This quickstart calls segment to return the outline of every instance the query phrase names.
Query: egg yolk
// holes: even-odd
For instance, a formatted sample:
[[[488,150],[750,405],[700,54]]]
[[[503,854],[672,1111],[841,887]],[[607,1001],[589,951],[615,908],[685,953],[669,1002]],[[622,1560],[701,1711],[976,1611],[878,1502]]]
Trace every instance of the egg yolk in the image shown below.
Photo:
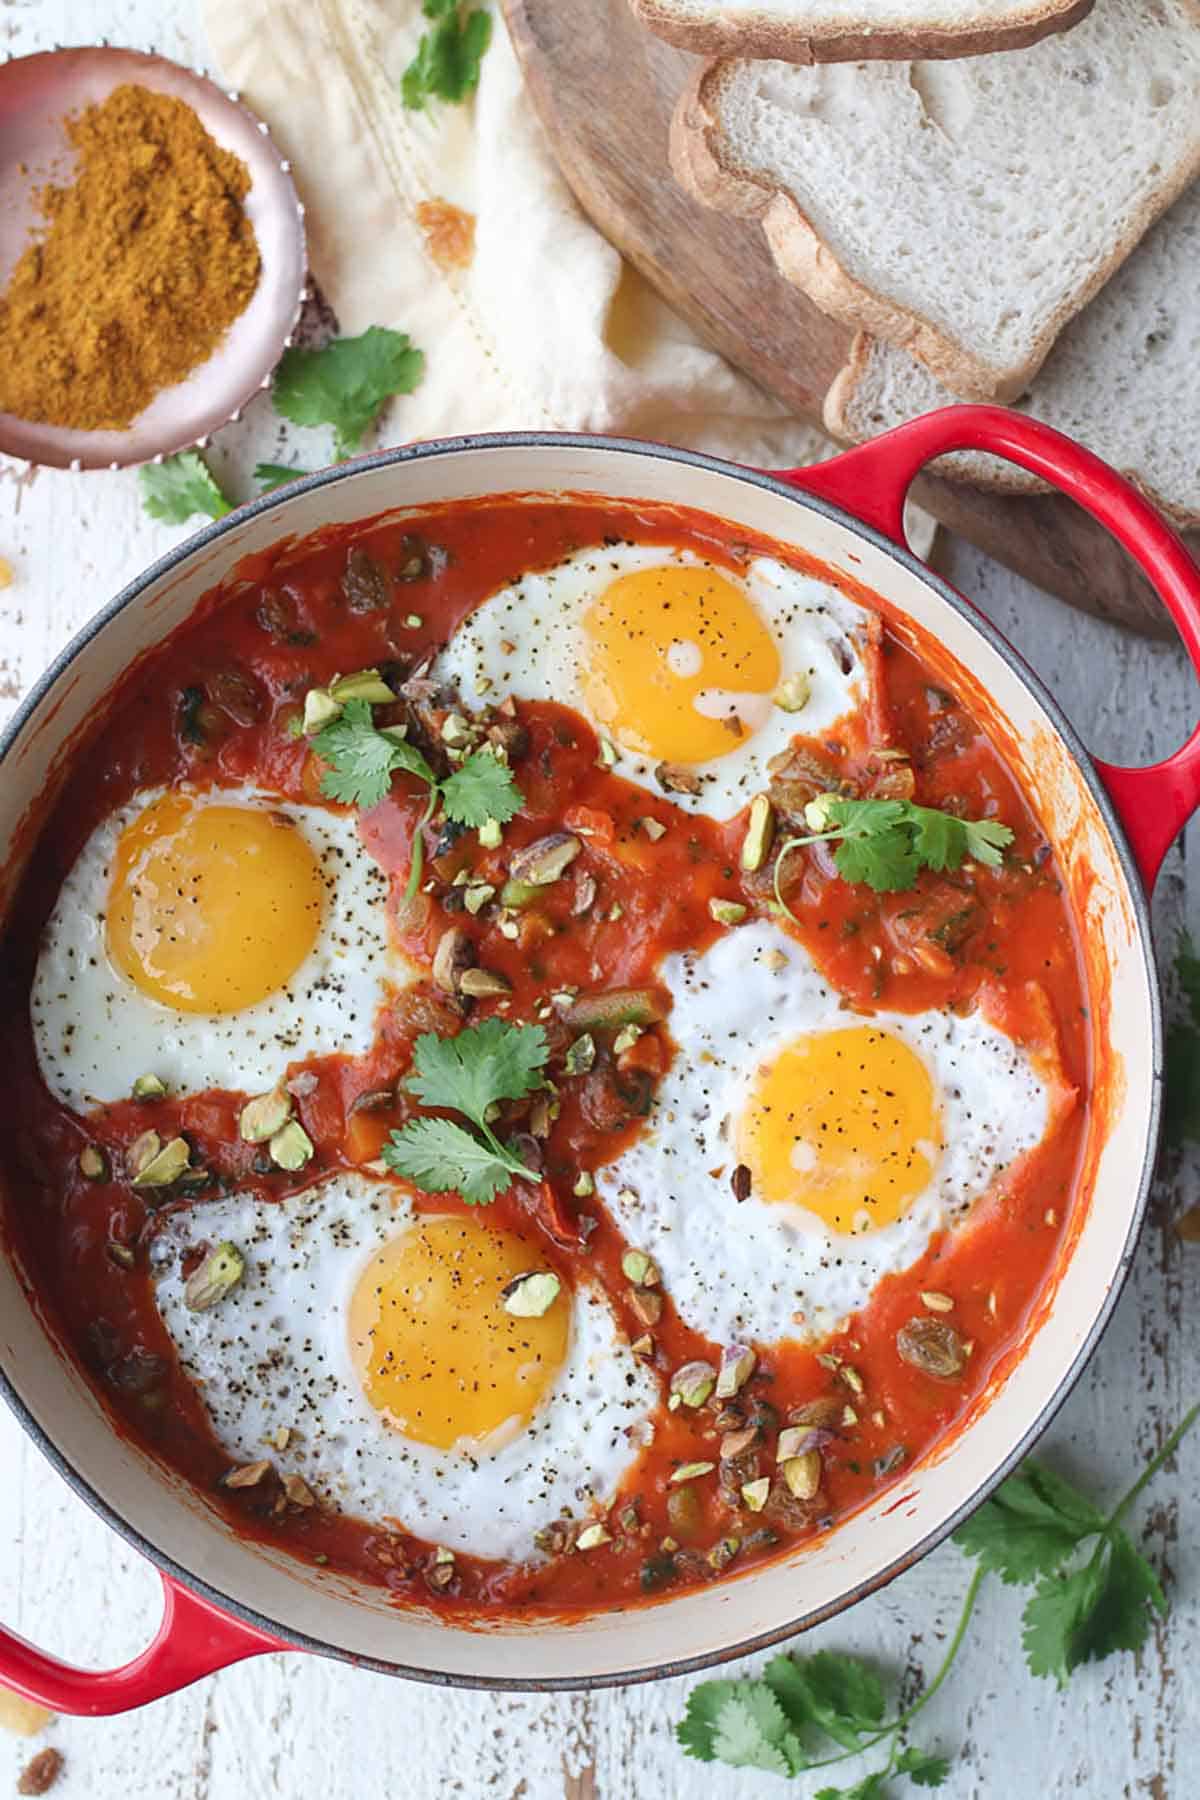
[[[612,582],[589,607],[582,622],[590,660],[581,675],[584,699],[596,724],[624,749],[658,759],[686,763],[704,762],[724,756],[767,720],[782,668],[776,642],[746,593],[728,577],[710,568],[668,565],[623,575]]]
[[[502,1291],[517,1276],[544,1267],[536,1252],[517,1235],[468,1217],[425,1217],[376,1252],[358,1282],[349,1310],[350,1350],[368,1401],[407,1438],[444,1450],[464,1440],[478,1444],[503,1431],[506,1437],[526,1425],[553,1384],[566,1356],[571,1307],[562,1293],[541,1317],[519,1318],[505,1310]]]
[[[817,1216],[832,1232],[846,1235],[880,1228],[898,1220],[928,1183],[942,1143],[932,1076],[919,1056],[897,1037],[863,1024],[797,1039],[761,1070],[738,1131],[739,1157],[750,1169],[755,1193],[766,1202],[794,1204]]]
[[[305,837],[285,813],[228,804],[199,804],[192,796],[169,793],[155,800],[124,828],[116,845],[106,918],[107,947],[112,963],[146,995],[178,1011],[218,1014],[243,1010],[283,988],[312,950],[322,923],[323,883],[317,857]]]

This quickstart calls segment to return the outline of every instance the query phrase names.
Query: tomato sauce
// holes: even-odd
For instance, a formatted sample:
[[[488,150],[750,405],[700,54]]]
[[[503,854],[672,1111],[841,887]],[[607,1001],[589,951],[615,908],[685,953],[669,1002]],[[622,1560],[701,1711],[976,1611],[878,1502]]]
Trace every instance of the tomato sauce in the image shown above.
[[[319,763],[296,727],[307,689],[372,664],[402,679],[495,588],[605,539],[686,546],[732,572],[762,550],[827,579],[870,609],[873,597],[775,544],[734,541],[718,521],[678,510],[509,499],[322,532],[248,560],[156,654],[133,669],[83,749],[42,831],[17,897],[7,950],[0,1038],[11,1098],[0,1134],[10,1232],[39,1296],[117,1424],[202,1490],[246,1534],[460,1616],[503,1608],[561,1613],[629,1602],[742,1570],[826,1529],[912,1469],[972,1406],[1020,1335],[1052,1270],[1076,1193],[1087,1114],[1086,996],[1076,924],[1039,821],[979,721],[882,622],[869,647],[877,683],[870,717],[817,741],[798,738],[800,780],[865,795],[905,792],[970,818],[1000,817],[1016,832],[1003,866],[921,876],[912,892],[879,895],[841,879],[824,847],[792,854],[781,882],[796,932],[826,979],[852,1006],[917,1012],[979,1005],[1032,1055],[1055,1097],[1053,1129],[975,1208],[968,1225],[935,1239],[917,1266],[883,1280],[867,1307],[826,1343],[760,1348],[756,1372],[734,1401],[660,1413],[652,1446],[640,1453],[607,1517],[612,1543],[579,1554],[565,1526],[538,1564],[501,1565],[459,1556],[443,1587],[428,1543],[347,1517],[327,1505],[290,1506],[274,1479],[237,1491],[222,1485],[230,1467],[156,1311],[147,1255],[158,1219],[235,1184],[277,1200],[333,1170],[368,1163],[417,1103],[395,1091],[418,1033],[459,1029],[454,1003],[425,979],[383,1015],[369,1055],[292,1065],[313,1075],[297,1108],[317,1153],[305,1170],[288,1175],[237,1136],[242,1094],[217,1092],[106,1106],[80,1119],[51,1098],[39,1077],[28,1013],[39,935],[63,880],[94,827],[141,788],[251,781],[297,803],[319,797]],[[424,792],[406,775],[361,822],[366,845],[391,876],[391,905],[402,948],[426,968],[448,923],[470,934],[481,966],[508,977],[512,1019],[534,1018],[549,991],[651,987],[664,954],[715,940],[710,898],[771,906],[771,875],[740,869],[746,814],[724,824],[688,814],[604,766],[591,727],[565,707],[519,701],[514,712],[523,739],[511,765],[525,799],[498,849],[480,849],[475,833],[426,835],[428,894],[400,903]],[[543,1144],[544,1184],[499,1197],[492,1217],[544,1235],[547,1266],[600,1279],[631,1342],[648,1334],[620,1262],[626,1246],[596,1197],[576,1197],[578,1174],[604,1164],[637,1132],[671,1048],[668,1020],[600,1070],[560,1083],[561,1111]],[[760,1428],[759,1470],[773,1476],[774,1430],[808,1402],[820,1424],[821,1488],[808,1503],[777,1490],[758,1515],[723,1502],[716,1479],[695,1484],[691,1519],[668,1511],[671,1471],[684,1461],[717,1461],[721,1434],[747,1424]],[[567,829],[584,837],[584,855],[509,934],[491,909],[464,913],[455,874],[502,886],[511,854],[549,831]],[[183,1133],[214,1184],[192,1195],[149,1195],[120,1178],[125,1152],[150,1123],[163,1139]],[[721,1353],[682,1321],[668,1295],[648,1354],[666,1395],[671,1370]],[[956,1335],[961,1371],[939,1376],[899,1356],[896,1335],[913,1320],[939,1321]],[[78,1161],[87,1145],[103,1150],[109,1179],[85,1180]],[[443,1213],[460,1203],[441,1195],[418,1202]],[[582,879],[596,891],[580,908]]]

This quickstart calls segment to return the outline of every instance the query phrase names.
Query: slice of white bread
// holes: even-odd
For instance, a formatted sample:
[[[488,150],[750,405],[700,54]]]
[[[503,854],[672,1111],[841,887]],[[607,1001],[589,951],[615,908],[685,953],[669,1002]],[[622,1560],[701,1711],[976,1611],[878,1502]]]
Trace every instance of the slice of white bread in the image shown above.
[[[680,99],[673,123],[673,162],[678,178],[704,201],[722,210],[760,217],[779,269],[828,313],[905,348],[963,397],[1012,399],[1029,384],[1066,322],[1080,310],[1200,169],[1200,18],[1185,0],[1104,0],[1080,26],[1022,52],[944,62],[839,65],[807,69],[781,62],[719,61],[701,70]]]
[[[1064,30],[1086,17],[1094,0],[629,0],[635,15],[660,37],[684,49],[709,54],[780,60],[801,64],[884,59],[951,58],[1025,47],[1052,33]]]
[[[1071,435],[1128,476],[1180,526],[1200,525],[1200,187],[1192,187],[1164,216],[1105,288],[1066,329],[1018,408]],[[857,442],[957,398],[903,351],[860,333],[845,368],[831,385],[824,407],[826,428],[843,440]],[[1045,484],[1008,463],[976,452],[939,459],[938,472],[1008,492],[1045,492]]]

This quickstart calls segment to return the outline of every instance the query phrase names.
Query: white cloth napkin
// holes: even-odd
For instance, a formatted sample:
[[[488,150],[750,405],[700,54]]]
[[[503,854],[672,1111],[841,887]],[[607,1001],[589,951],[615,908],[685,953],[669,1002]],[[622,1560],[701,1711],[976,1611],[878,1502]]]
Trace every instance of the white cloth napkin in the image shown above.
[[[387,435],[402,440],[470,430],[559,428],[644,436],[707,450],[760,466],[794,466],[830,454],[832,446],[815,428],[794,418],[695,338],[584,217],[559,174],[522,85],[514,52],[498,16],[473,103],[405,111],[398,83],[426,24],[416,0],[205,0],[206,27],[222,76],[265,120],[293,167],[307,207],[312,269],[345,334],[379,323],[406,330],[427,355],[420,389],[395,407]],[[460,267],[432,248],[443,202],[471,216],[474,252]],[[464,224],[449,214],[451,237]]]

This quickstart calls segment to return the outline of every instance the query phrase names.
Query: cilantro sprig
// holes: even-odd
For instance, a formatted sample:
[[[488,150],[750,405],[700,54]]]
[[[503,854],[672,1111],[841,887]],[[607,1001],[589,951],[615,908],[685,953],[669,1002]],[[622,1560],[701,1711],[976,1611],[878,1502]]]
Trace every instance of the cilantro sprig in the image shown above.
[[[445,778],[440,780],[420,750],[393,729],[375,726],[369,701],[353,698],[345,702],[340,715],[313,737],[313,747],[328,766],[322,774],[321,791],[328,798],[365,810],[377,804],[389,793],[393,774],[404,770],[429,785],[427,806],[413,833],[407,897],[411,898],[419,885],[424,865],[422,832],[440,802],[449,821],[475,829],[492,820],[504,824],[517,814],[523,799],[509,768],[488,750],[475,751]]]
[[[1015,835],[1007,825],[995,820],[969,821],[944,811],[897,799],[853,799],[823,793],[804,808],[810,833],[791,837],[782,844],[775,868],[775,896],[780,906],[787,910],[779,888],[782,868],[789,855],[804,845],[827,841],[838,843],[833,857],[840,875],[850,883],[865,883],[878,893],[910,890],[923,867],[938,872],[958,869],[968,857],[992,867],[1000,865],[1003,851]]]
[[[478,86],[482,60],[492,38],[492,17],[486,9],[461,6],[458,0],[424,0],[422,14],[433,22],[420,38],[417,53],[401,77],[401,99],[409,110],[423,110],[432,98],[460,105]]]
[[[285,352],[273,379],[273,399],[276,410],[292,423],[304,426],[333,425],[335,460],[343,460],[361,447],[363,436],[388,398],[413,391],[423,374],[424,354],[412,345],[407,334],[374,325],[359,336],[336,339],[318,350],[294,347]]]
[[[1068,1481],[1031,1458],[955,1534],[956,1545],[976,1561],[953,1636],[935,1676],[917,1701],[888,1721],[882,1684],[873,1670],[857,1658],[826,1651],[774,1657],[757,1677],[705,1682],[694,1689],[675,1734],[687,1755],[792,1777],[833,1766],[872,1749],[886,1749],[886,1760],[849,1788],[821,1787],[812,1800],[884,1800],[895,1778],[905,1776],[917,1787],[940,1787],[950,1772],[950,1759],[907,1743],[909,1728],[945,1682],[961,1646],[985,1576],[995,1572],[1005,1583],[1033,1586],[1023,1617],[1023,1646],[1029,1670],[1063,1685],[1082,1663],[1142,1646],[1156,1616],[1165,1616],[1168,1604],[1155,1572],[1123,1524],[1142,1492],[1200,1416],[1200,1405],[1193,1406],[1116,1506],[1106,1514]]]
[[[167,458],[159,464],[145,464],[138,471],[144,509],[153,518],[172,524],[181,524],[198,515],[220,520],[233,510],[233,503],[222,490],[208,465],[196,450],[188,450]]]
[[[260,462],[254,468],[253,475],[261,493],[270,493],[294,481],[301,479],[315,472],[305,468],[267,462]]]
[[[488,1204],[517,1178],[536,1183],[542,1179],[497,1138],[487,1117],[492,1107],[503,1100],[519,1100],[542,1085],[549,1048],[541,1026],[509,1024],[494,1016],[452,1038],[423,1033],[413,1048],[414,1073],[404,1084],[424,1105],[459,1112],[476,1128],[473,1132],[453,1120],[439,1117],[414,1119],[392,1133],[381,1154],[388,1168],[430,1194],[456,1190],[468,1205]]]

